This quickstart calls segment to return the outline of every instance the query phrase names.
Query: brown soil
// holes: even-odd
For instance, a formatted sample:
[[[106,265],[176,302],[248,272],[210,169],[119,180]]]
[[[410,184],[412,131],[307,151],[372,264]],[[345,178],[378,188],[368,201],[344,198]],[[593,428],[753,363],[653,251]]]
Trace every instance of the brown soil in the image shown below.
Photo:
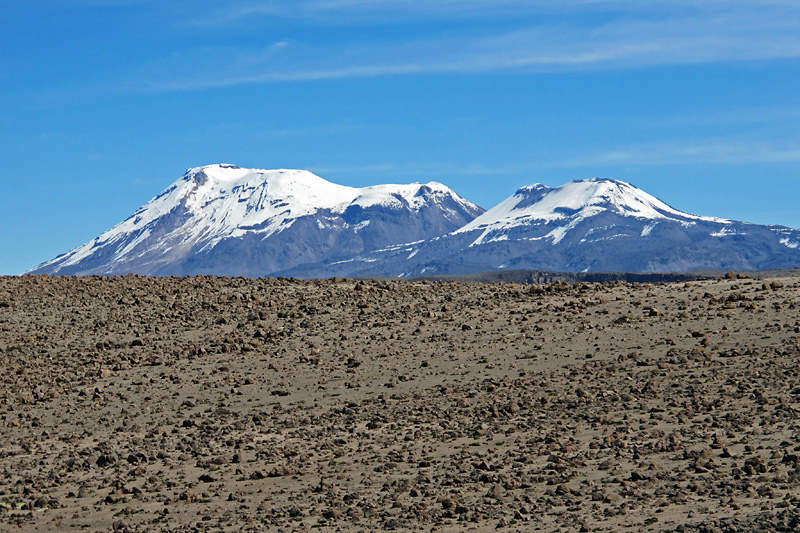
[[[130,276],[114,278],[0,277],[0,531],[495,531],[607,531],[800,531],[800,277],[775,280],[736,279],[639,285],[621,283],[536,285],[333,280],[323,281],[211,278],[150,278]]]

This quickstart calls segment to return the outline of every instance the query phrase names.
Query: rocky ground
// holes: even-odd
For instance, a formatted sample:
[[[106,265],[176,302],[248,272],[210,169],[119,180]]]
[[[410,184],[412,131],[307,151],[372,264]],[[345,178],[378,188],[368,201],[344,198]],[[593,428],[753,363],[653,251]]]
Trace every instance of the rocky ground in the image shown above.
[[[634,285],[624,283],[535,285],[341,280],[313,281],[213,278],[149,278],[131,276],[114,278],[0,277],[0,530],[5,531],[482,531],[800,531],[800,278],[737,279]]]

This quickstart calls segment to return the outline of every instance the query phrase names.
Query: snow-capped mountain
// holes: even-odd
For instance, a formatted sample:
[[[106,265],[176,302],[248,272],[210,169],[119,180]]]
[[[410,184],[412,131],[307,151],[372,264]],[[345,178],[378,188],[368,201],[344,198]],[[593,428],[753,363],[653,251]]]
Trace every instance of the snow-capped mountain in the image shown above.
[[[346,258],[393,244],[429,239],[457,229],[485,211],[438,183],[378,186],[355,188],[334,184],[304,170],[264,170],[240,168],[232,165],[211,165],[188,170],[184,176],[121,223],[90,242],[33,269],[28,273],[70,275],[109,274],[187,275],[202,274],[264,276],[305,264]]]
[[[348,260],[296,269],[292,274],[311,277],[325,275],[352,276],[356,275],[407,276],[472,273],[508,269],[584,272],[666,272],[708,269],[753,270],[800,267],[800,231],[780,226],[764,226],[681,212],[628,183],[607,179],[578,180],[553,189],[539,184],[519,189],[513,196],[451,233],[422,242],[393,246]]]
[[[34,269],[29,273],[76,274],[222,275],[319,277],[342,276],[407,276],[468,274],[507,269],[577,272],[669,272],[705,269],[752,270],[800,267],[800,230],[777,226],[766,226],[684,213],[627,183],[608,179],[579,180],[554,188],[538,184],[519,189],[515,194],[487,212],[440,184],[381,185],[363,188],[342,187],[302,170],[251,170],[228,165],[213,165],[193,169],[119,225],[87,243]]]
[[[644,233],[650,232],[659,221],[677,221],[690,225],[698,221],[728,223],[729,221],[717,218],[696,216],[678,211],[643,191],[625,182],[606,179],[574,181],[555,189],[539,184],[519,189],[517,193],[488,212],[462,227],[455,233],[465,233],[480,230],[480,235],[470,246],[497,240],[507,240],[511,232],[516,228],[530,229],[534,225],[551,230],[546,234],[535,238],[549,240],[556,245],[582,222],[605,213],[642,220],[651,220]]]

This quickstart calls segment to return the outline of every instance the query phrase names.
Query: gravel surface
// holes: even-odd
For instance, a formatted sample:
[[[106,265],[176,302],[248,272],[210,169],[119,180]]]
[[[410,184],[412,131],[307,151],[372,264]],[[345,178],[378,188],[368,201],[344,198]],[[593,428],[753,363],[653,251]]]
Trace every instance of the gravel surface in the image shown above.
[[[0,277],[0,531],[532,531],[800,531],[800,278],[718,280],[652,284],[603,283],[531,285],[429,282],[215,278],[80,277]]]

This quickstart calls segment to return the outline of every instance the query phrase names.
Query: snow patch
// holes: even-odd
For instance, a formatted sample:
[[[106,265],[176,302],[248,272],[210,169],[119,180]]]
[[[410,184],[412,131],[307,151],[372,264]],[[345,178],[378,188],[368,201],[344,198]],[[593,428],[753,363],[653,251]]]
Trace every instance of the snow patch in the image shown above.
[[[709,234],[713,237],[717,237],[719,238],[729,236],[742,235],[747,234],[738,232],[734,229],[732,229],[727,226],[724,226],[716,232]]]
[[[371,220],[365,220],[353,226],[354,231],[358,232],[359,231],[370,225]]]
[[[800,246],[800,241],[794,241],[788,238],[789,237],[785,237],[779,240],[779,242],[789,248],[796,249]]]
[[[726,223],[730,221],[723,219],[693,215],[676,210],[658,199],[627,183],[608,179],[592,179],[572,182],[544,193],[540,198],[531,198],[531,194],[540,194],[545,187],[536,185],[520,189],[517,193],[483,214],[453,233],[462,233],[477,230],[484,232],[474,244],[480,244],[488,239],[491,232],[508,230],[514,227],[539,223],[570,221],[568,226],[571,230],[581,221],[607,211],[611,211],[619,215],[652,220],[654,225],[661,220],[671,220],[694,226],[698,220]],[[553,230],[554,244],[561,241],[567,233],[561,230]]]
[[[493,230],[487,229],[474,241],[469,245],[471,247],[483,244],[487,244],[493,242],[497,242],[506,240],[510,240],[507,234],[502,234],[490,236]]]
[[[643,228],[640,237],[645,237],[651,234],[652,230],[654,229],[657,224],[658,223],[653,223],[647,225]]]

